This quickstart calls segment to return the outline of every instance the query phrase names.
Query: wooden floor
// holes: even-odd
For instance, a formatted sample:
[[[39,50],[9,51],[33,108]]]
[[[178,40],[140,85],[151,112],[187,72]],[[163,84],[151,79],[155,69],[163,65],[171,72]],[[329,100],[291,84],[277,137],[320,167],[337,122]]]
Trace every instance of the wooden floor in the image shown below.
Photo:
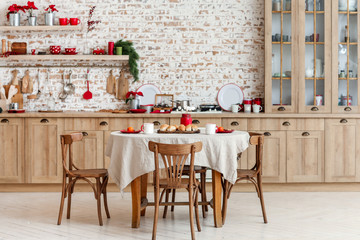
[[[213,217],[211,211],[207,219],[201,219],[202,232],[196,232],[196,238],[207,240],[217,239],[236,240],[242,239],[291,240],[325,239],[329,240],[346,239],[360,240],[360,192],[355,192],[307,192],[303,193],[295,192],[271,193],[267,191],[264,195],[267,209],[269,223],[265,225],[262,221],[261,210],[258,199],[255,193],[233,193],[229,202],[229,209],[226,223],[223,228],[217,229],[213,227]],[[0,193],[0,239],[113,239],[151,239],[153,216],[153,209],[149,207],[146,217],[142,217],[141,227],[137,229],[130,228],[131,210],[131,194],[109,193],[109,205],[112,218],[104,221],[104,226],[100,227],[97,220],[96,203],[92,193],[74,193],[71,220],[67,220],[64,214],[62,225],[56,226],[59,203],[60,193]],[[180,206],[164,220],[160,216],[158,227],[158,239],[169,239],[173,240],[190,239],[190,233],[187,207]],[[188,197],[186,193],[177,193],[177,200],[184,200]]]

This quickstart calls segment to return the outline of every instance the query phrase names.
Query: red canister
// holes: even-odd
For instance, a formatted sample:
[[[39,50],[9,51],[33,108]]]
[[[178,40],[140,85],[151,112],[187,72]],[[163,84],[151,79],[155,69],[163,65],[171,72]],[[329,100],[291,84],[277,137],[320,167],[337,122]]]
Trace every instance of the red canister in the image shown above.
[[[185,125],[186,126],[192,124],[192,119],[190,114],[182,114],[181,120],[181,124]]]
[[[109,42],[108,45],[108,55],[113,55],[114,53],[114,42]]]

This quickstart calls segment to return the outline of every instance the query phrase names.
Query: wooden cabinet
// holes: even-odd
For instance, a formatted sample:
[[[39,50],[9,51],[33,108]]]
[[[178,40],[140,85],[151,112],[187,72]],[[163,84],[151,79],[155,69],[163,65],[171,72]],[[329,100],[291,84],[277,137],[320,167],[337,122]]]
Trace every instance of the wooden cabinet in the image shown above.
[[[25,163],[26,173],[26,181],[30,183],[59,183],[62,179],[62,168],[61,151],[60,136],[63,132],[64,126],[64,119],[60,118],[30,118],[26,120],[26,139],[25,143],[26,155]]]
[[[320,182],[324,181],[324,142],[323,131],[287,131],[287,147],[287,182]]]
[[[0,179],[0,183],[24,183],[24,120],[20,118],[0,118]]]
[[[222,122],[221,121],[221,117],[217,118],[213,117],[192,117],[192,123],[197,126],[200,127],[206,127],[204,126],[208,123],[213,123],[217,125],[218,126],[220,126]],[[170,124],[173,125],[180,125],[180,118],[171,118],[170,120]]]
[[[325,182],[360,182],[360,133],[359,128],[360,124],[359,120],[353,119],[328,119],[324,121],[326,126],[325,139],[325,157],[326,161],[325,168]]]

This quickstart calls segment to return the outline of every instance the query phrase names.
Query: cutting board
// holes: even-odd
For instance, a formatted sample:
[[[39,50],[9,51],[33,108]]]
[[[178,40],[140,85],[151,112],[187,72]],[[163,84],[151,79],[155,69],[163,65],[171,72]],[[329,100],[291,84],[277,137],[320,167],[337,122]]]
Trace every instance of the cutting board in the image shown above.
[[[19,54],[27,54],[27,43],[25,42],[14,42],[12,45],[12,53]]]
[[[20,92],[20,86],[18,85],[16,86],[14,86],[18,89],[18,93],[13,96],[11,100],[12,103],[18,103],[19,105],[19,109],[23,109],[23,96]],[[8,93],[11,85],[5,85],[3,86],[5,89],[5,93],[6,97],[8,97]]]
[[[124,71],[121,71],[120,76],[117,80],[117,88],[116,95],[117,99],[124,100],[126,99],[126,94],[128,93],[129,89],[129,84],[128,79],[125,78]]]
[[[112,94],[114,94],[116,90],[116,79],[114,75],[113,77],[113,72],[111,69],[110,74],[110,75],[107,79],[107,84],[106,89],[107,93]]]

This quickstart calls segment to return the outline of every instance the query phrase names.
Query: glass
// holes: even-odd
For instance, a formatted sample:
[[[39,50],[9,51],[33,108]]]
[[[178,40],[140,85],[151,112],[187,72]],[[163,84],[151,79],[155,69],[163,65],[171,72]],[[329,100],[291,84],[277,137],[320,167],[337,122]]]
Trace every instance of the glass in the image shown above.
[[[357,21],[357,15],[351,14],[349,16],[349,39],[350,37],[349,41],[352,42],[356,42],[358,41],[357,26],[358,26]]]
[[[287,80],[283,80],[282,89],[282,105],[291,105],[291,79],[285,79]]]
[[[280,48],[281,48],[280,44],[275,44],[271,45],[274,47],[272,49],[273,53],[273,57],[272,76],[275,77],[280,77],[280,62],[281,64],[280,55]]]
[[[283,0],[283,10],[286,11],[291,11],[291,0]]]
[[[272,104],[275,105],[280,105],[280,80],[274,79],[272,81]]]

